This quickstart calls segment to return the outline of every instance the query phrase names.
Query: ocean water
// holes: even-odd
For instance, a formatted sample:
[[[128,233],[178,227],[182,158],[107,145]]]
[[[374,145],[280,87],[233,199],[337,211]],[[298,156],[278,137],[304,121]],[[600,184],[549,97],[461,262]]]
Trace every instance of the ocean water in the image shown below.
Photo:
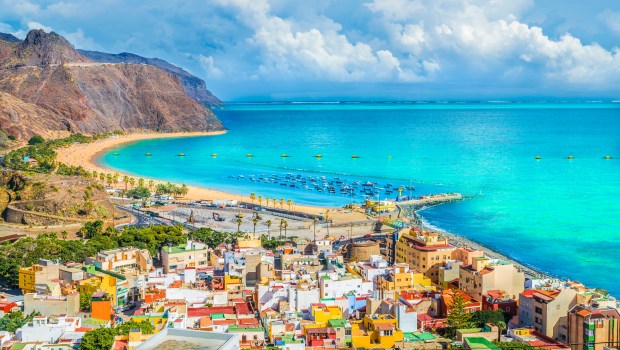
[[[306,176],[333,178],[415,186],[414,195],[442,192],[459,192],[473,196],[468,200],[434,207],[423,211],[423,216],[432,225],[470,238],[531,266],[560,277],[567,277],[620,296],[620,286],[612,277],[620,274],[620,103],[598,103],[360,104],[257,104],[231,105],[216,112],[230,132],[222,136],[141,141],[104,154],[100,160],[101,164],[137,175],[223,190],[244,195],[254,192],[265,197],[292,199],[295,203],[329,205],[341,205],[352,199],[346,196],[249,181],[248,176],[294,173]]]

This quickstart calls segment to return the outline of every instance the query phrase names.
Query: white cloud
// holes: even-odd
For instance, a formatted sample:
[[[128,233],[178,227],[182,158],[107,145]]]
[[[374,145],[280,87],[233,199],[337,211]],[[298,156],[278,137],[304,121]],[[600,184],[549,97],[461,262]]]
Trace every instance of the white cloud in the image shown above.
[[[261,64],[258,71],[261,76],[268,77],[275,75],[281,77],[296,78],[301,73],[313,79],[347,82],[352,81],[414,80],[419,79],[414,71],[402,67],[398,58],[388,49],[375,49],[365,42],[352,42],[342,31],[341,25],[326,17],[319,16],[310,24],[290,18],[283,18],[273,15],[268,1],[230,0],[219,0],[220,5],[236,8],[239,12],[239,19],[255,32],[246,42],[258,50],[261,56]]]
[[[620,78],[620,56],[617,49],[609,51],[596,44],[583,44],[580,40],[568,33],[557,40],[550,39],[540,27],[528,25],[519,21],[518,16],[524,9],[531,5],[529,1],[491,0],[461,0],[457,1],[439,0],[431,1],[410,0],[375,0],[366,5],[378,18],[377,20],[387,33],[388,41],[386,45],[404,50],[403,54],[413,55],[422,61],[433,58],[438,71],[444,63],[459,62],[471,69],[482,72],[493,71],[496,76],[515,71],[513,64],[534,65],[541,68],[540,74],[555,82],[566,82],[574,84],[599,84],[608,87]],[[620,21],[616,20],[615,13],[607,13],[606,18],[620,29]]]
[[[90,50],[103,50],[100,46],[96,44],[93,38],[86,36],[80,27],[76,32],[69,33],[65,32],[59,32],[63,36],[72,44],[77,48],[81,49]]]
[[[620,12],[615,12],[608,9],[604,11],[599,15],[599,18],[603,20],[607,27],[617,35],[620,35]]]
[[[197,56],[197,59],[203,69],[207,74],[208,78],[219,78],[223,76],[223,72],[217,67],[216,67],[214,58],[211,56],[205,56],[201,54]]]
[[[27,28],[26,30],[22,29],[15,32],[12,34],[21,39],[24,39],[30,30],[41,29],[42,29],[47,32],[49,32],[53,31],[52,27],[46,26],[38,22],[34,21],[27,21],[25,24]]]
[[[41,10],[40,6],[38,4],[25,0],[0,0],[0,7],[3,11],[20,14],[24,16],[29,16],[39,14]]]
[[[3,33],[12,33],[13,31],[13,29],[11,25],[1,22],[0,23],[0,32]]]

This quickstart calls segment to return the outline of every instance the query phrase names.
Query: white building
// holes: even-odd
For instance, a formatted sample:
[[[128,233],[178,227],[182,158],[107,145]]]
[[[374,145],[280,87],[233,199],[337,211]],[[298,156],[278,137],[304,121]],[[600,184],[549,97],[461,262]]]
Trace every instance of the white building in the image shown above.
[[[56,343],[65,332],[72,332],[81,326],[81,318],[77,317],[69,317],[63,316],[56,318],[51,318],[44,316],[35,316],[31,322],[16,330],[16,338],[23,342],[45,342]]]
[[[360,278],[356,277],[349,273],[346,273],[342,275],[335,273],[329,273],[325,274],[320,274],[319,280],[320,292],[320,298],[335,298],[351,292],[357,296],[372,295],[374,286],[372,281],[364,281]]]
[[[366,262],[359,262],[355,264],[355,268],[358,272],[363,277],[365,281],[373,281],[375,277],[385,275],[388,270],[388,262],[380,255],[371,255],[370,261]]]

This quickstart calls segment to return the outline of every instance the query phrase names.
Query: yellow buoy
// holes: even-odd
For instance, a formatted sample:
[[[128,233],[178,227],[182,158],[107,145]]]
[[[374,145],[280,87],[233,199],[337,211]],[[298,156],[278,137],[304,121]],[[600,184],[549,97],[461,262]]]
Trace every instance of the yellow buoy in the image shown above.
[[[144,154],[147,156],[151,156],[153,154],[149,153]]]
[[[608,155],[604,157],[606,158],[604,159],[611,159],[612,157]]]
[[[312,157],[318,158],[322,158],[322,155],[320,154],[318,154]]]
[[[248,153],[246,156],[249,157],[253,157],[253,155]]]
[[[289,157],[285,154],[282,154],[281,156],[282,158],[286,158]]]
[[[355,159],[360,158],[360,157],[356,155],[352,155],[352,158]]]
[[[387,157],[390,159],[393,157],[390,155]]]
[[[219,156],[218,155],[217,153],[214,153],[210,156],[215,157]]]
[[[570,155],[566,158],[571,159],[573,159],[573,157],[574,156]]]
[[[534,158],[538,160],[542,158],[540,156],[536,156],[536,157]]]
[[[184,153],[180,153],[179,155],[178,153],[178,156],[183,157],[186,155]]]
[[[118,152],[113,152],[115,153],[112,155],[117,156],[120,154]]]

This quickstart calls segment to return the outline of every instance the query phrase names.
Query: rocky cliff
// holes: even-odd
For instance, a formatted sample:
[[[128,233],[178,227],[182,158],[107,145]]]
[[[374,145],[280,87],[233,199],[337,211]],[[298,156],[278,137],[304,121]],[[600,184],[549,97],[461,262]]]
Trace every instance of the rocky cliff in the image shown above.
[[[96,51],[78,50],[79,53],[95,62],[145,64],[151,65],[173,74],[179,77],[187,94],[196,101],[208,107],[221,106],[223,103],[207,89],[204,80],[192,75],[188,72],[181,68],[171,64],[169,62],[156,58],[147,58],[130,53],[111,54]]]
[[[118,130],[135,131],[142,130],[171,131],[207,131],[222,130],[223,126],[211,111],[189,97],[179,77],[149,64],[111,63],[94,62],[79,53],[60,35],[39,30],[30,31],[24,41],[8,41],[0,38],[0,128],[8,134],[24,139],[36,133],[51,137],[71,132],[96,133]]]

